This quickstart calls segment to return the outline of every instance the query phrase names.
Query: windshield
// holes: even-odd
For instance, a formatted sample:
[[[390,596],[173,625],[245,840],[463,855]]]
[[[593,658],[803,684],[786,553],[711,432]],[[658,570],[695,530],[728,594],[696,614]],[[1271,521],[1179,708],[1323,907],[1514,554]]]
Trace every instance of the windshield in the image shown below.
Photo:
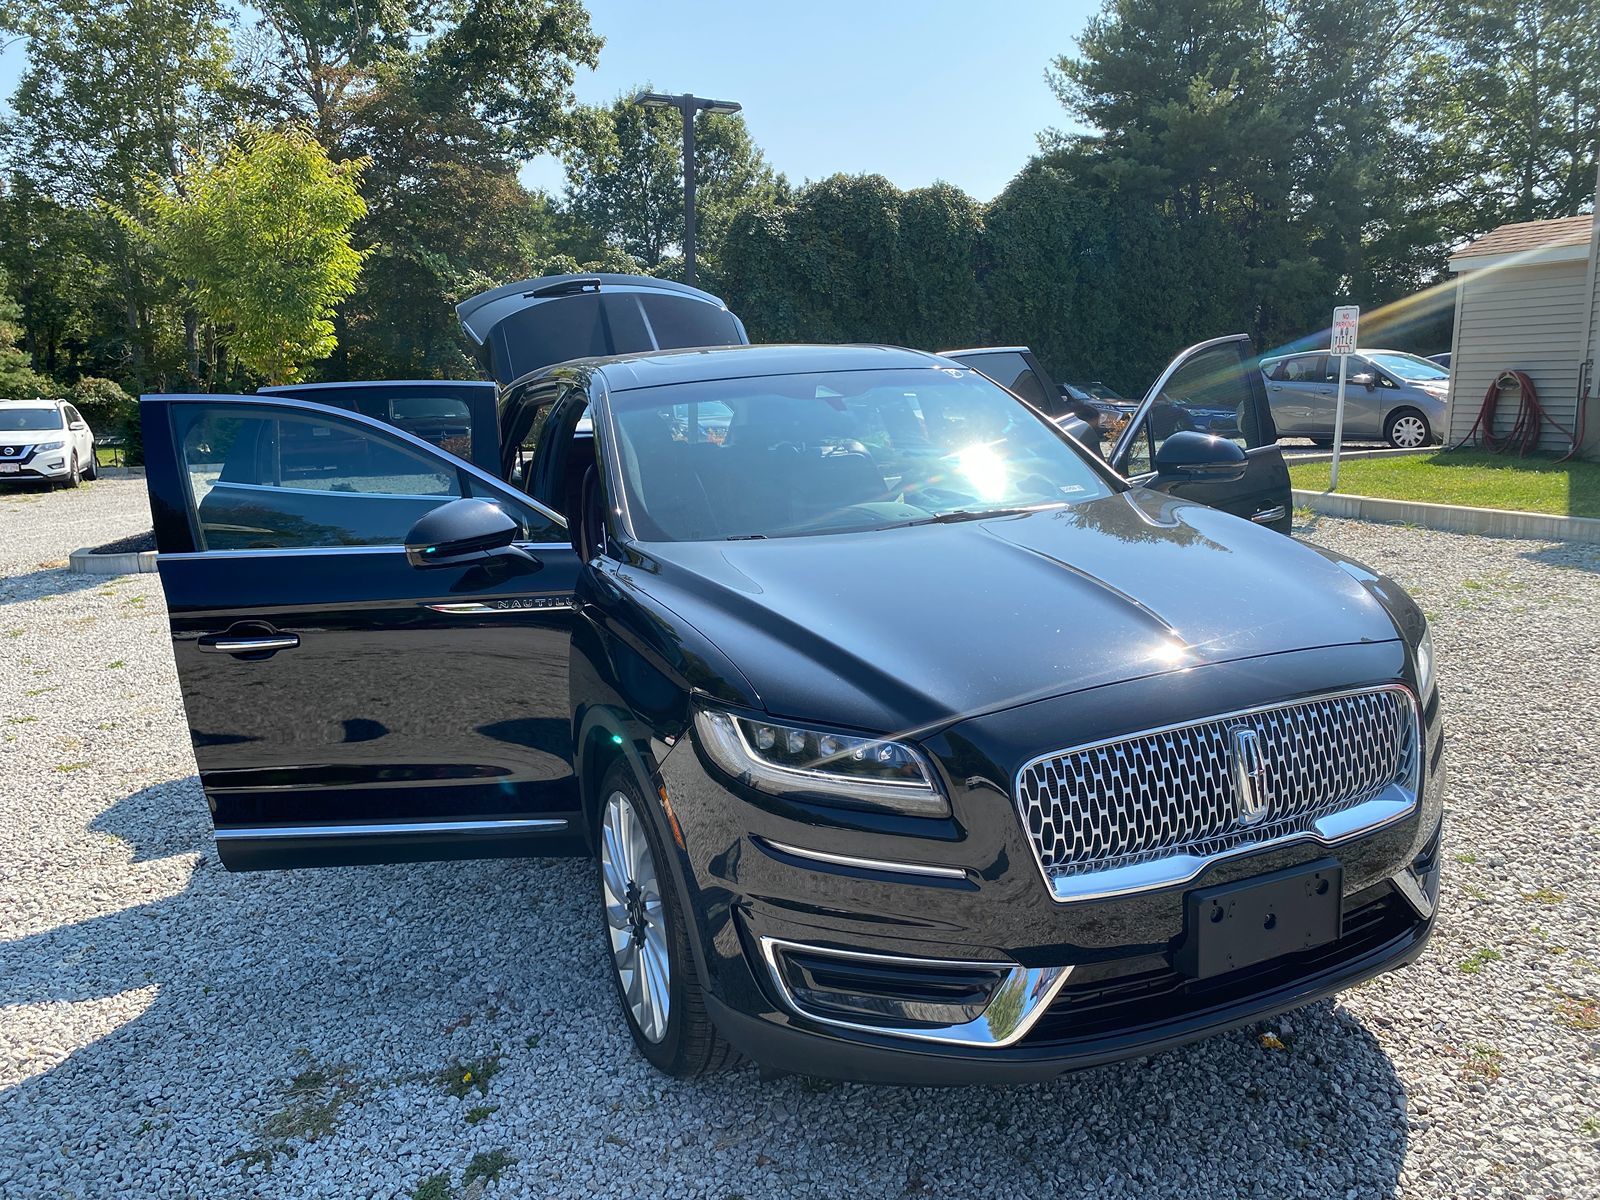
[[[703,382],[611,393],[627,504],[637,535],[646,540],[702,540],[789,536],[870,529],[1088,500],[1109,494],[1112,489],[1058,430],[981,374],[971,370],[926,368],[822,373]]]
[[[1412,382],[1445,381],[1449,379],[1449,372],[1437,364],[1413,355],[1397,352],[1379,352],[1366,355],[1371,362],[1397,377]]]
[[[49,431],[63,429],[62,417],[59,409],[40,407],[18,408],[6,407],[0,409],[0,431]]]

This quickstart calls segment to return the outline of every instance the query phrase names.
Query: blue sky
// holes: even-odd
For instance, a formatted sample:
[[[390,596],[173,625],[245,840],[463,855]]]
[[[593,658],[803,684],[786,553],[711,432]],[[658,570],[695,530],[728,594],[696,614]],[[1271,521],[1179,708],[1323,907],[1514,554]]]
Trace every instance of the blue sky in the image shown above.
[[[1085,0],[1015,0],[989,5],[953,1],[813,0],[798,4],[697,0],[692,5],[660,0],[588,0],[592,23],[606,41],[597,70],[581,72],[575,89],[581,102],[604,102],[646,80],[661,91],[687,92],[742,102],[753,135],[774,166],[796,182],[840,172],[877,171],[904,188],[946,179],[983,201],[1000,191],[1036,148],[1036,133],[1066,121],[1043,76],[1052,57],[1075,49],[1075,39],[1098,4]],[[522,174],[526,184],[560,190],[564,179],[558,162],[548,156],[529,163]],[[15,45],[0,55],[0,94],[9,98],[23,64],[23,49]]]

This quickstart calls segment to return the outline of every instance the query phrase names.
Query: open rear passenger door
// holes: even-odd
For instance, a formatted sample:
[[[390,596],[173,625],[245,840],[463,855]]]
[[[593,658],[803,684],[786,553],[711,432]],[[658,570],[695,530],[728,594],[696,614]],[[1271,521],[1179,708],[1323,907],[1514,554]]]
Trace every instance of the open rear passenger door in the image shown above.
[[[212,811],[220,859],[231,869],[581,852],[577,791],[571,763],[568,658],[578,564],[564,517],[419,437],[343,408],[269,396],[153,396],[142,400],[147,475],[174,651],[201,779]]]
[[[1243,334],[1203,342],[1181,352],[1158,377],[1111,452],[1109,463],[1132,482],[1228,511],[1288,534],[1293,521],[1290,482],[1250,339]],[[1158,478],[1155,473],[1155,457],[1170,434],[1188,430],[1233,439],[1245,452],[1246,468],[1241,479],[1226,481]]]

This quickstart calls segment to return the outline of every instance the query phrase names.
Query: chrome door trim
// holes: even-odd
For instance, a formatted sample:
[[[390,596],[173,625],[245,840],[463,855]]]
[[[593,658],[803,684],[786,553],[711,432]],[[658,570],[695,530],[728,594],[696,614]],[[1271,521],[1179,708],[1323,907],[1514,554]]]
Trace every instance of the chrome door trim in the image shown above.
[[[1289,512],[1284,505],[1276,505],[1251,514],[1250,520],[1257,523],[1269,524],[1280,520]]]
[[[754,840],[763,847],[796,857],[824,864],[913,876],[919,876],[966,881],[968,876],[966,870],[961,868],[873,859],[803,848],[757,836]]]
[[[396,823],[306,825],[296,826],[253,826],[215,829],[216,840],[308,839],[342,837],[420,835],[441,833],[480,834],[511,832],[554,832],[565,830],[570,823],[565,819],[542,818],[503,819]]]
[[[262,653],[297,648],[301,643],[297,634],[279,634],[256,637],[225,638],[210,642],[198,642],[197,647],[201,652],[229,654]]]

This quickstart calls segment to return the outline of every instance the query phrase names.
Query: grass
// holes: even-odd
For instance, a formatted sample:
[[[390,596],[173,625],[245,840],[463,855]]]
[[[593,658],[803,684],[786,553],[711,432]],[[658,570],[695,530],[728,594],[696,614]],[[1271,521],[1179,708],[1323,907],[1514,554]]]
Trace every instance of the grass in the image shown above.
[[[1470,1047],[1463,1068],[1463,1075],[1470,1079],[1475,1078],[1487,1082],[1493,1082],[1500,1077],[1502,1069],[1502,1055],[1498,1049],[1489,1045],[1478,1044]]]
[[[483,1096],[487,1096],[490,1079],[502,1069],[503,1063],[498,1054],[455,1064],[437,1073],[434,1080],[457,1099],[464,1098],[468,1092],[475,1089]]]
[[[505,1170],[518,1161],[504,1147],[488,1152],[476,1154],[468,1165],[462,1179],[463,1188],[469,1187],[475,1180],[482,1179],[489,1183],[494,1183]]]
[[[1472,974],[1478,974],[1486,964],[1491,962],[1500,961],[1503,957],[1498,950],[1491,948],[1480,948],[1459,964],[1460,969],[1463,973]]]
[[[1600,517],[1600,462],[1555,463],[1551,458],[1523,459],[1474,451],[1440,452],[1428,455],[1349,459],[1341,462],[1340,493],[1394,499],[1533,512],[1569,516]],[[1327,490],[1331,466],[1324,462],[1292,464],[1290,471],[1293,487],[1313,491]]]

